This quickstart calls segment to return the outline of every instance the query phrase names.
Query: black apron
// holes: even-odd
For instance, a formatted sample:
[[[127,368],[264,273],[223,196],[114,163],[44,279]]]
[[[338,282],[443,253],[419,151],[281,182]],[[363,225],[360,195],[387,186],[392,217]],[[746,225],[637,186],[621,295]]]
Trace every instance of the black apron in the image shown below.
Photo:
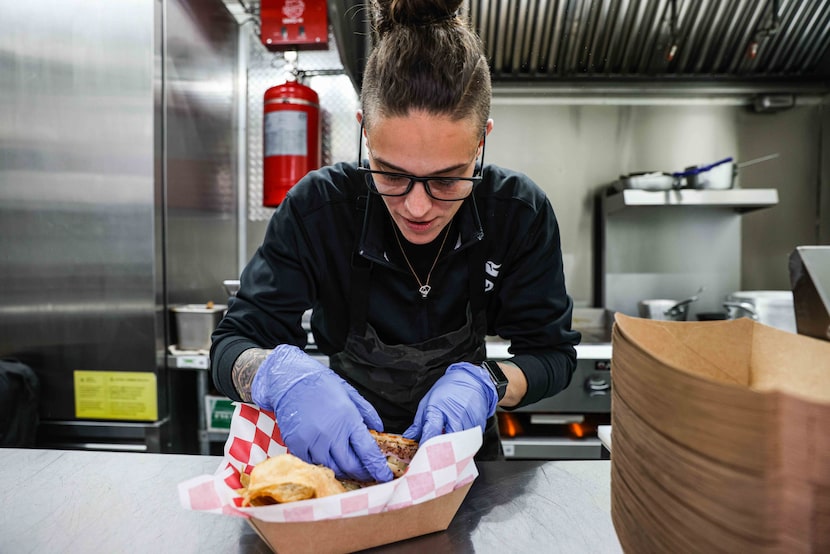
[[[485,342],[486,322],[483,276],[478,278],[484,267],[483,255],[475,255],[483,249],[480,243],[467,248],[470,302],[467,307],[466,321],[459,329],[421,343],[406,345],[389,345],[380,340],[375,330],[367,321],[367,316],[372,263],[355,252],[352,257],[350,304],[350,327],[343,351],[330,356],[330,366],[376,408],[387,432],[401,433],[413,423],[419,402],[452,363],[465,361],[477,364],[483,362],[486,356]],[[503,459],[503,453],[499,437],[497,419],[495,415],[487,420],[482,446],[476,456],[477,461]]]

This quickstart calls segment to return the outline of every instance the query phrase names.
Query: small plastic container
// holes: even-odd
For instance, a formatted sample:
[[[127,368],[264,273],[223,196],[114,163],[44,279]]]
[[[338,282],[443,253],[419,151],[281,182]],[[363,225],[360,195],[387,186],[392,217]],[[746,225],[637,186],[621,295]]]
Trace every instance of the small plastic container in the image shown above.
[[[178,341],[176,346],[180,350],[209,350],[211,334],[223,316],[228,305],[208,303],[209,304],[190,304],[171,307],[175,318]]]

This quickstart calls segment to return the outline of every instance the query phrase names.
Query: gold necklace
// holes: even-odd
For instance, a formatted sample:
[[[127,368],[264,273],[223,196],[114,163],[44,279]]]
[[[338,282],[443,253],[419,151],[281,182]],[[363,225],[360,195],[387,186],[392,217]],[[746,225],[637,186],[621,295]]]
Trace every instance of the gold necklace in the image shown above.
[[[424,300],[426,299],[431,289],[429,283],[431,276],[446,242],[451,224],[451,222],[447,224],[447,227],[443,240],[435,259],[427,275],[425,283],[422,283],[414,269],[405,252],[399,237],[398,236],[399,231],[396,225],[393,224],[395,228],[395,237],[404,258],[411,272],[415,278],[419,286],[418,290]]]

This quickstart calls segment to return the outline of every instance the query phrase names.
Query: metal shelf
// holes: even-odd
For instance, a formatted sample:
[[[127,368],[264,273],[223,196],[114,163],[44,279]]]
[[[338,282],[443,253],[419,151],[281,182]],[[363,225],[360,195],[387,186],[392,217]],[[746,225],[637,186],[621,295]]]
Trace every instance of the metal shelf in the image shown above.
[[[605,200],[605,214],[612,214],[629,207],[682,206],[730,209],[743,213],[774,206],[778,203],[778,193],[776,189],[728,189],[724,190],[702,189],[677,189],[666,191],[651,191],[635,189],[625,189],[621,191],[609,192]]]
[[[168,367],[172,369],[190,369],[209,370],[209,366],[210,362],[208,354],[197,351],[184,351],[172,350],[167,356]]]

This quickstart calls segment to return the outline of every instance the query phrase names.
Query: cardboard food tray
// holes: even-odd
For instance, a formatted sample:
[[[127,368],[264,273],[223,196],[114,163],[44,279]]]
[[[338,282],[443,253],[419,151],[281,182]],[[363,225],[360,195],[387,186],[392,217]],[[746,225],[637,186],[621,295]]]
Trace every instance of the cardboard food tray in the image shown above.
[[[179,484],[180,501],[184,508],[247,518],[250,524],[271,549],[280,553],[303,552],[351,552],[446,529],[478,474],[473,458],[482,443],[481,431],[477,429],[441,435],[421,444],[406,473],[393,481],[326,497],[259,507],[242,507],[240,472],[249,473],[253,466],[266,459],[286,452],[273,414],[248,404],[236,403],[224,456],[214,475],[202,475]]]
[[[670,322],[646,320],[617,314],[613,335],[613,361],[612,424],[615,444],[612,453],[612,519],[625,551],[788,552],[830,552],[830,438],[825,430],[830,421],[830,343],[781,331],[749,320],[706,322]]]
[[[335,554],[353,552],[431,533],[446,530],[472,485],[468,483],[448,494],[427,502],[396,510],[364,516],[308,522],[284,523],[274,523],[262,521],[253,517],[248,520],[252,527],[274,552],[280,553],[303,552],[312,552],[316,554]]]
[[[646,320],[618,314],[613,336],[614,366],[632,369],[613,372],[614,389],[650,427],[684,446],[754,473],[766,471],[783,456],[806,455],[807,450],[797,445],[812,444],[821,452],[830,453],[830,442],[823,429],[810,425],[809,421],[830,421],[830,343],[788,333],[748,320],[704,322],[670,322]],[[809,468],[812,475],[830,485],[830,466]],[[783,442],[797,446],[794,450],[782,450]],[[791,462],[808,465],[810,461],[804,458]]]

